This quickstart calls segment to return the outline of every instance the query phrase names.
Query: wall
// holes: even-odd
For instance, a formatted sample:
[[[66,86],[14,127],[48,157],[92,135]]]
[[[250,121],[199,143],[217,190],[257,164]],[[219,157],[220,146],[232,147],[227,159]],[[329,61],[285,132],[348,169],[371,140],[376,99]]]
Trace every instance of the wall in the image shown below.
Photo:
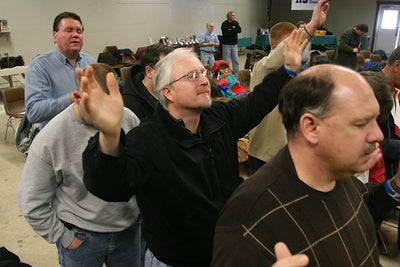
[[[149,45],[149,37],[154,42],[158,42],[160,36],[167,36],[171,38],[193,34],[199,35],[206,30],[205,23],[211,20],[216,24],[215,33],[221,34],[220,25],[226,18],[226,13],[230,10],[235,10],[237,19],[242,27],[242,36],[249,36],[256,37],[256,29],[265,25],[266,0],[260,0],[155,0],[71,0],[67,1],[55,0],[2,0],[0,4],[0,18],[6,18],[12,33],[0,34],[0,54],[9,53],[9,55],[23,55],[27,64],[38,54],[48,51],[53,48],[52,29],[52,24],[55,16],[59,13],[65,11],[71,11],[81,15],[85,29],[84,36],[85,40],[83,51],[88,53],[95,57],[109,45],[116,45],[120,48],[130,48],[135,52],[137,47]]]
[[[374,28],[376,8],[376,0],[332,0],[330,3],[330,8],[327,20],[323,26],[337,35],[340,35],[344,29],[353,25],[364,23],[369,26],[369,34],[372,38]],[[291,11],[291,0],[273,0],[271,20],[272,24],[281,21],[288,21],[294,23],[300,20],[309,21],[313,11]]]

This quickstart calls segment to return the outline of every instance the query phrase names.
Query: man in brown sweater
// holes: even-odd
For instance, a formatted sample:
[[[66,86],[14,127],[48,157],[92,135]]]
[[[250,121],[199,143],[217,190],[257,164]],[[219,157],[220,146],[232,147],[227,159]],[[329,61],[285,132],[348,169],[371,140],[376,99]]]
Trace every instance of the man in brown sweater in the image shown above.
[[[371,88],[364,78],[354,71],[337,65],[318,65],[303,72],[286,85],[280,96],[279,107],[288,136],[288,144],[267,164],[260,168],[256,174],[246,180],[233,194],[221,212],[214,240],[213,266],[268,266],[277,260],[273,248],[277,242],[283,241],[293,254],[306,254],[310,262],[309,266],[379,266],[379,260],[373,219],[382,218],[398,204],[400,199],[400,174],[375,187],[366,186],[355,178],[354,174],[370,169],[381,156],[376,144],[384,138],[376,121],[379,111],[379,106]]]

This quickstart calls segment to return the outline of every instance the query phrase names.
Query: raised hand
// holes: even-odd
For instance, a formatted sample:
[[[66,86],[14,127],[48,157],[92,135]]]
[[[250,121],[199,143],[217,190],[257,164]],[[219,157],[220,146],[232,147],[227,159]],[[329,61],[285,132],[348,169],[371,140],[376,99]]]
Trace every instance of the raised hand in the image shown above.
[[[116,79],[113,73],[108,73],[106,79],[107,86],[109,90],[109,94],[105,93],[104,91],[97,82],[94,76],[93,69],[91,66],[86,66],[85,74],[79,67],[76,71],[76,75],[82,96],[81,104],[86,114],[85,119],[87,122],[100,131],[100,146],[103,152],[109,154],[116,154],[114,153],[118,146],[123,116],[123,102]]]
[[[309,262],[309,260],[307,256],[303,254],[293,256],[286,245],[282,242],[278,242],[275,246],[274,248],[277,260],[272,266],[273,267],[298,267],[307,266]]]
[[[284,51],[283,53],[284,57],[284,61],[285,67],[291,70],[297,72],[301,65],[302,53],[304,49],[308,42],[308,40],[303,38],[305,33],[300,29],[296,29],[298,30],[293,30],[288,39],[284,40]]]
[[[311,20],[310,21],[306,26],[307,31],[311,34],[317,29],[325,23],[328,11],[329,11],[329,1],[331,0],[320,0],[316,6],[314,8]]]

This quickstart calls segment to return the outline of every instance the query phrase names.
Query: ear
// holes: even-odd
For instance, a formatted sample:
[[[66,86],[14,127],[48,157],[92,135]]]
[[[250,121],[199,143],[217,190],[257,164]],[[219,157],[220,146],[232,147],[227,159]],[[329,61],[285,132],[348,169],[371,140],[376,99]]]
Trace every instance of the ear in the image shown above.
[[[162,92],[164,96],[169,102],[173,102],[174,97],[173,90],[171,87],[167,86],[162,88]]]
[[[153,73],[153,68],[149,67],[151,66],[146,66],[145,69],[145,76],[150,79],[152,79],[153,75],[154,71]]]
[[[320,119],[310,113],[304,113],[301,117],[299,121],[299,131],[303,136],[306,140],[312,144],[317,144],[319,139],[319,133]]]
[[[57,42],[56,41],[57,33],[59,32],[53,31],[53,43]]]
[[[393,64],[393,68],[394,72],[400,72],[400,60],[396,60]]]

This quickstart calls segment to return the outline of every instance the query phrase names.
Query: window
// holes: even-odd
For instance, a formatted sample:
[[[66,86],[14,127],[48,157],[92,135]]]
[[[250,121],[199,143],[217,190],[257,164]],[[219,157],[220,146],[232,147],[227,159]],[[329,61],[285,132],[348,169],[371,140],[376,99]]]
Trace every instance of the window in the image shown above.
[[[382,19],[381,29],[386,29],[391,30],[396,29],[397,25],[398,15],[398,10],[384,10],[383,14]]]

